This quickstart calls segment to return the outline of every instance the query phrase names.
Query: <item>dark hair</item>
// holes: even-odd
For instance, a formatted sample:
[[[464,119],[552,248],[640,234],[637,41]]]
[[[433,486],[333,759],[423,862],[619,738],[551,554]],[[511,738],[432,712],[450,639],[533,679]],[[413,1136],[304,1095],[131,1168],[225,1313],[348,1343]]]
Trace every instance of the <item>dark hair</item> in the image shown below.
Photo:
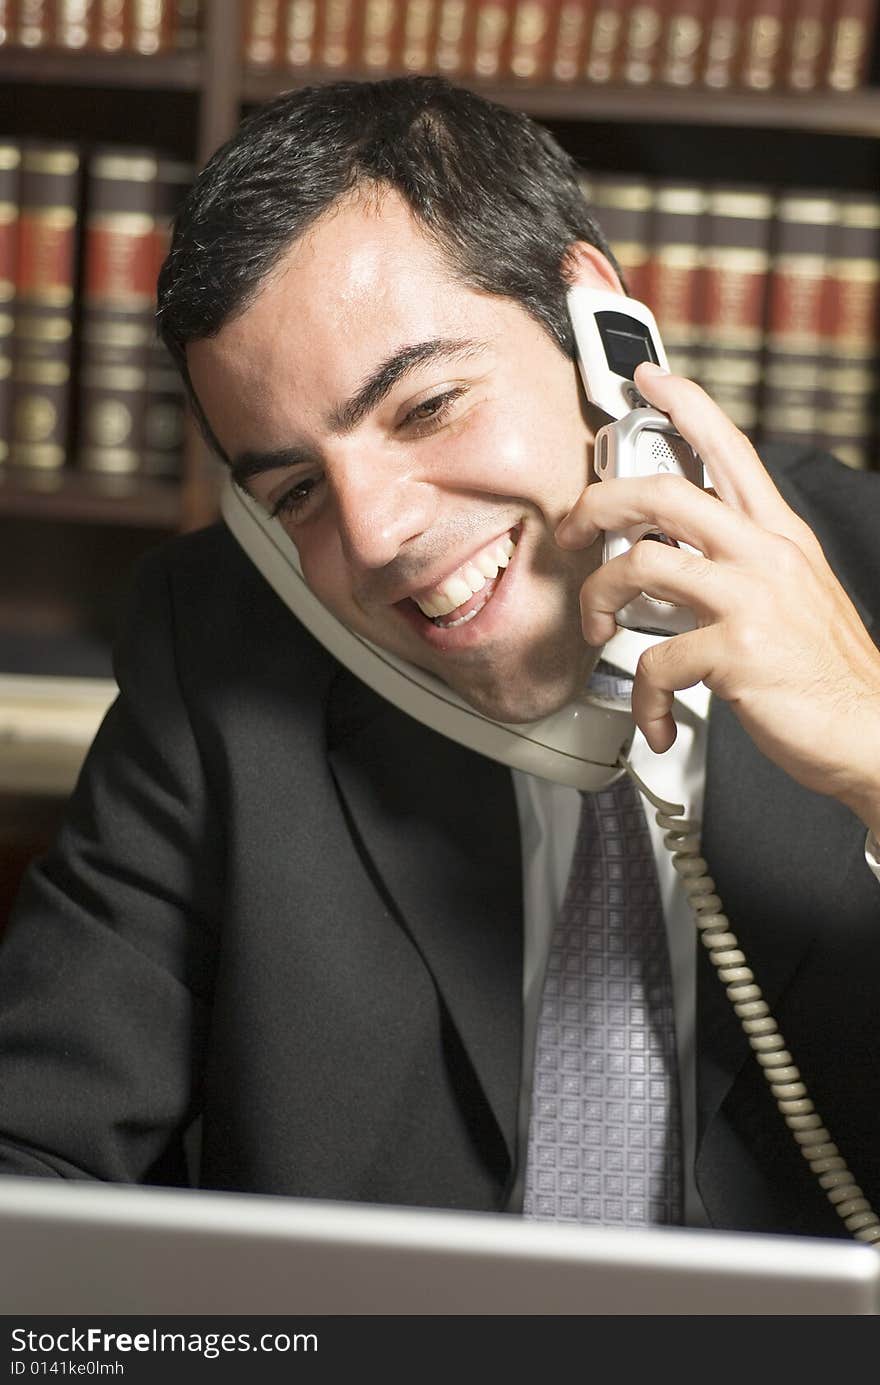
[[[578,168],[548,132],[525,116],[432,75],[363,82],[347,81],[286,93],[259,109],[210,159],[177,212],[170,251],[159,276],[157,315],[160,335],[178,365],[207,439],[222,454],[193,393],[186,365],[185,344],[213,335],[231,318],[245,310],[288,247],[343,196],[360,188],[393,189],[403,198],[463,284],[517,301],[544,327],[563,352],[573,358],[574,346],[565,301],[564,257],[573,242],[585,239],[616,264],[600,229],[592,219],[578,181]]]

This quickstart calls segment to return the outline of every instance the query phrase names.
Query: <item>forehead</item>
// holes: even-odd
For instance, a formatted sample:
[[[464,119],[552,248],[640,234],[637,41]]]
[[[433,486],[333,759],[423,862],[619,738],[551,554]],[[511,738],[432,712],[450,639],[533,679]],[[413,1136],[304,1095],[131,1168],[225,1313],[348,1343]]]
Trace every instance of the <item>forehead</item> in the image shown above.
[[[459,281],[396,193],[354,197],[335,207],[289,248],[248,309],[213,337],[191,344],[187,353],[193,384],[213,423],[217,415],[260,402],[265,407],[276,390],[296,399],[298,410],[308,410],[315,401],[353,388],[392,351],[413,343],[446,336],[496,336],[513,304],[468,288]]]

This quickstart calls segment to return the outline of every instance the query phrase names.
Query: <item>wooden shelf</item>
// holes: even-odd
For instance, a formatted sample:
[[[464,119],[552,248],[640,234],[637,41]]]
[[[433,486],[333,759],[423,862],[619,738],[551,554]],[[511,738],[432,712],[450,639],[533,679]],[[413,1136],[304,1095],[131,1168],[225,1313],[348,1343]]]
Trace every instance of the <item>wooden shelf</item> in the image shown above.
[[[177,530],[181,520],[181,492],[177,484],[137,477],[92,475],[73,471],[32,471],[0,467],[0,516],[59,521],[121,525],[138,528]]]
[[[11,46],[0,48],[0,81],[9,82],[153,90],[200,90],[203,77],[203,58],[200,52],[165,53],[150,57],[126,53],[73,52],[56,49],[30,49]]]
[[[543,119],[671,125],[690,124],[753,128],[779,128],[797,131],[823,131],[842,135],[880,137],[880,89],[869,88],[853,93],[762,94],[743,91],[721,93],[700,88],[681,90],[669,87],[595,86],[567,84],[537,85],[512,81],[503,83],[456,79],[459,83],[502,103]],[[242,78],[243,101],[261,103],[286,90],[343,79],[364,78],[363,71],[246,69]]]

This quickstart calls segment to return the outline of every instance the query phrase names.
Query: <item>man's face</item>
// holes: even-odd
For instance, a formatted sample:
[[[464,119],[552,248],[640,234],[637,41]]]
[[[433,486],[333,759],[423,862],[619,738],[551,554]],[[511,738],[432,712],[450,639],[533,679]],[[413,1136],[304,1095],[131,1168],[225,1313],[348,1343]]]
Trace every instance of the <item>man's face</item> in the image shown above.
[[[292,247],[250,308],[215,336],[192,344],[187,353],[193,386],[218,440],[254,498],[280,518],[298,548],[306,582],[326,607],[351,629],[434,674],[485,714],[503,721],[530,721],[563,705],[583,686],[597,654],[582,642],[578,602],[579,586],[598,561],[597,549],[566,553],[554,543],[554,530],[588,481],[592,443],[573,366],[539,325],[515,302],[475,291],[458,282],[395,193],[377,199],[358,197],[336,207]],[[587,264],[586,273],[605,288],[602,267]]]

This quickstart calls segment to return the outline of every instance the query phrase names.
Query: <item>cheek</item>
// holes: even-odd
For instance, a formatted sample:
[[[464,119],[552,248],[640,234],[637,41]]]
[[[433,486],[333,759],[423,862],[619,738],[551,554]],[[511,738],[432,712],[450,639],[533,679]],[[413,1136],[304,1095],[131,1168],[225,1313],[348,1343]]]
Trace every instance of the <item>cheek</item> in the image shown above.
[[[530,394],[514,407],[488,402],[471,412],[465,427],[456,435],[437,438],[436,465],[449,484],[471,492],[529,500],[538,507],[560,515],[568,509],[587,481],[586,434],[579,417],[573,420],[567,411],[549,412]]]
[[[353,603],[347,569],[338,539],[331,524],[315,524],[297,535],[297,546],[304,577],[311,591],[330,611],[341,619],[349,618]]]

